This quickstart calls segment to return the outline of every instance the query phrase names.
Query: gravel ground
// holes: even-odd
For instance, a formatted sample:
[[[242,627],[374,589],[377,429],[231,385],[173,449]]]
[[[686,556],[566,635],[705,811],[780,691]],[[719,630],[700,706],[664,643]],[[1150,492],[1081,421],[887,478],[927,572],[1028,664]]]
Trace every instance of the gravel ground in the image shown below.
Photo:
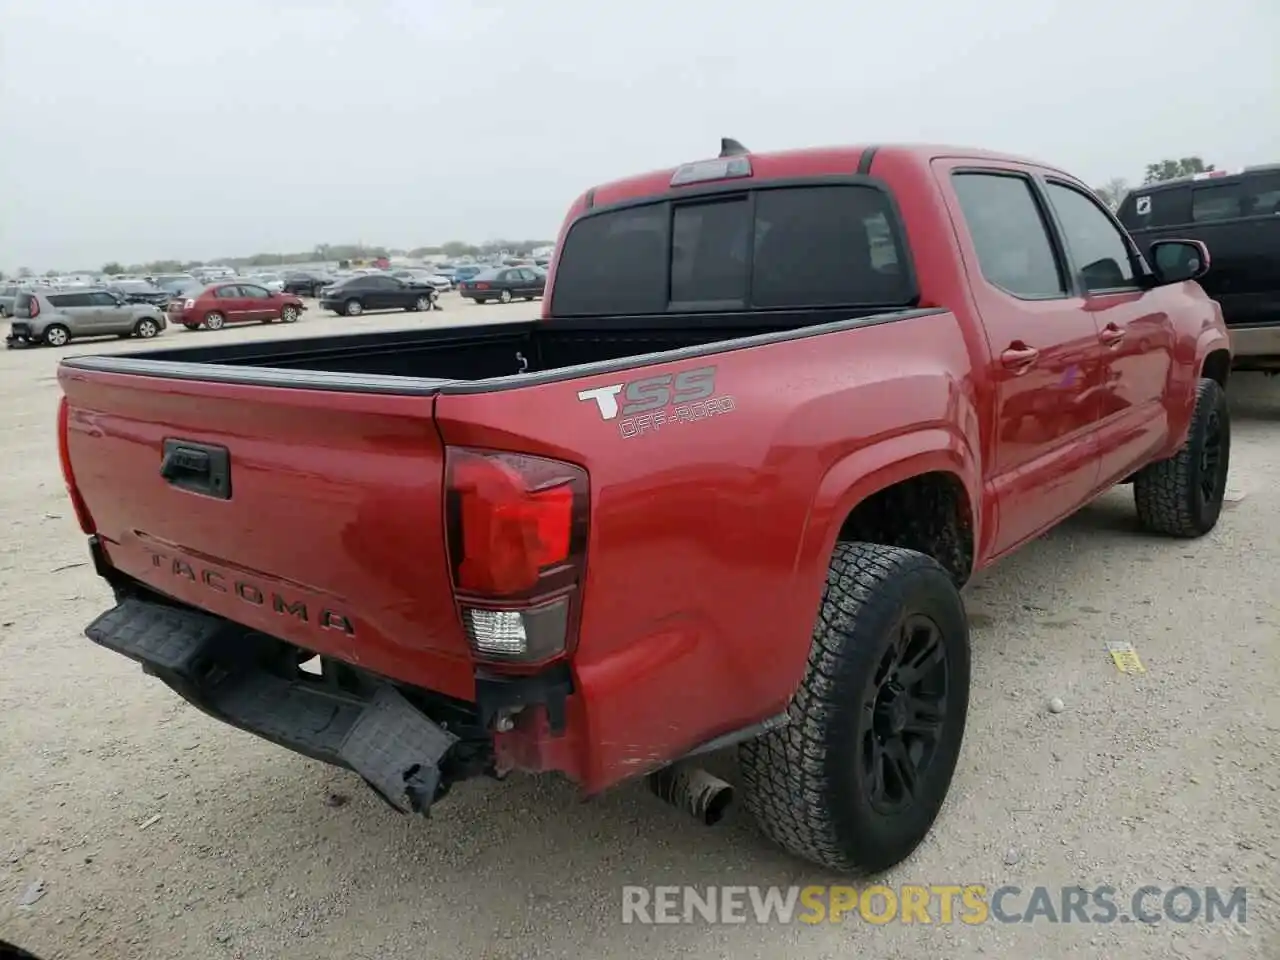
[[[207,719],[123,659],[84,640],[81,628],[109,604],[109,592],[94,576],[62,489],[55,449],[56,364],[61,353],[136,350],[137,343],[104,342],[0,353],[0,461],[6,466],[0,506],[9,533],[0,548],[0,936],[52,958],[397,958],[650,957],[819,958],[867,954],[890,960],[1031,956],[1045,960],[1279,957],[1280,657],[1278,651],[1280,547],[1280,382],[1242,376],[1231,391],[1236,428],[1229,508],[1213,536],[1188,544],[1139,535],[1128,490],[1117,490],[982,578],[968,593],[975,640],[974,693],[968,735],[948,806],[929,841],[887,883],[1116,887],[1122,902],[1140,886],[1248,886],[1248,923],[892,925],[623,926],[620,907],[623,884],[797,884],[835,882],[769,847],[739,810],[714,830],[700,827],[632,784],[585,805],[559,780],[527,778],[463,784],[426,822],[392,814],[351,775],[298,757]],[[451,299],[445,313],[372,315],[353,321],[312,314],[294,328],[241,328],[210,335],[168,331],[157,346],[207,338],[262,339],[326,331],[527,317],[536,306],[474,308]],[[1146,675],[1119,674],[1102,649],[1109,640],[1130,640],[1146,663]],[[27,907],[18,903],[37,880],[45,894]]]

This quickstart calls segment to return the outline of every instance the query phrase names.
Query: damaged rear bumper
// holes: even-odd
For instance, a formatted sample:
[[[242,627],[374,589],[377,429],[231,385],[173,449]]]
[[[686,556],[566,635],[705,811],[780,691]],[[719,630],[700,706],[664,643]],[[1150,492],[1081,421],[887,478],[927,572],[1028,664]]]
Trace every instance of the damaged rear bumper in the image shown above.
[[[364,675],[343,676],[340,671],[315,678],[299,670],[296,649],[216,617],[147,599],[127,597],[88,625],[85,634],[96,643],[132,659],[202,711],[215,718],[307,756],[355,771],[388,803],[402,813],[424,813],[448,790],[459,737],[425,715],[391,683]]]

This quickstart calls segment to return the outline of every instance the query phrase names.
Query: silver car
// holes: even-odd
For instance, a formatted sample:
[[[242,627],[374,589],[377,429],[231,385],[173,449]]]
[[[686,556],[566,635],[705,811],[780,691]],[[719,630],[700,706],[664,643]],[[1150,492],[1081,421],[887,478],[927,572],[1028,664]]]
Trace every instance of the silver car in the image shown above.
[[[0,282],[0,318],[12,316],[17,296],[28,287],[14,283]]]
[[[122,338],[135,336],[145,339],[153,338],[168,326],[165,314],[160,308],[149,304],[129,303],[106,290],[94,289],[23,291],[18,293],[6,345],[10,348],[23,345],[42,343],[52,346],[63,346],[73,338],[115,335]]]

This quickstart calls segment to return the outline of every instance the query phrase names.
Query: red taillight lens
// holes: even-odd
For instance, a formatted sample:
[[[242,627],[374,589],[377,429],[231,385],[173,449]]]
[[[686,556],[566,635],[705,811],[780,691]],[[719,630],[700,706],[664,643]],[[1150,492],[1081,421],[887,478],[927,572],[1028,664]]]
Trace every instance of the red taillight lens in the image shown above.
[[[40,305],[38,297],[32,295],[29,299],[29,317],[33,319],[39,316],[40,312]]]
[[[495,660],[538,661],[564,650],[575,617],[577,594],[583,572],[589,508],[588,477],[581,467],[555,460],[512,453],[451,447],[446,451],[446,517],[453,582],[466,630],[477,656]]]
[[[478,282],[473,285],[475,289],[489,289],[489,284],[486,282]]]
[[[553,460],[516,454],[449,447],[446,462],[451,548],[455,586],[461,591],[489,597],[527,596],[538,587],[545,575],[569,563],[582,548],[578,514],[586,510],[586,473],[578,466]]]
[[[69,406],[67,398],[63,396],[59,403],[57,423],[59,462],[65,485],[80,527],[86,535],[95,533],[91,516],[76,486],[70,460],[69,447]]]

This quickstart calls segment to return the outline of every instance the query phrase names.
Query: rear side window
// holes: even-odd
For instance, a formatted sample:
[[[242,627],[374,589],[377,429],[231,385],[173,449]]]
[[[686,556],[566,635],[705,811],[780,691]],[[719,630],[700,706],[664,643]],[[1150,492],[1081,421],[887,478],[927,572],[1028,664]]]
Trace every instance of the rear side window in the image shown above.
[[[910,276],[903,268],[906,258],[884,194],[872,189],[832,186],[760,192],[757,198],[754,244],[755,248],[752,299],[760,307],[904,304],[914,299]]]
[[[1188,224],[1192,219],[1192,192],[1189,184],[1144,192],[1143,188],[1138,188],[1128,194],[1118,211],[1118,217],[1128,230],[1135,231]]]
[[[1274,216],[1280,213],[1280,174],[1248,176],[1229,183],[1207,183],[1193,188],[1192,219],[1197,222],[1207,222],[1259,216]]]
[[[557,269],[551,312],[556,315],[647,314],[687,310],[775,309],[832,306],[894,306],[914,303],[915,292],[897,222],[886,194],[873,187],[840,184],[757,189],[750,194],[662,202],[602,213],[579,220],[569,231]]]
[[[77,293],[78,294],[54,294],[49,296],[48,299],[51,305],[58,308],[83,307],[91,305],[90,295]]]
[[[1016,297],[1027,299],[1047,299],[1066,297],[1066,286],[1061,267],[1051,242],[1044,217],[1028,179],[1022,176],[991,173],[958,173],[953,176],[953,184],[976,252],[983,277],[993,285]]]

